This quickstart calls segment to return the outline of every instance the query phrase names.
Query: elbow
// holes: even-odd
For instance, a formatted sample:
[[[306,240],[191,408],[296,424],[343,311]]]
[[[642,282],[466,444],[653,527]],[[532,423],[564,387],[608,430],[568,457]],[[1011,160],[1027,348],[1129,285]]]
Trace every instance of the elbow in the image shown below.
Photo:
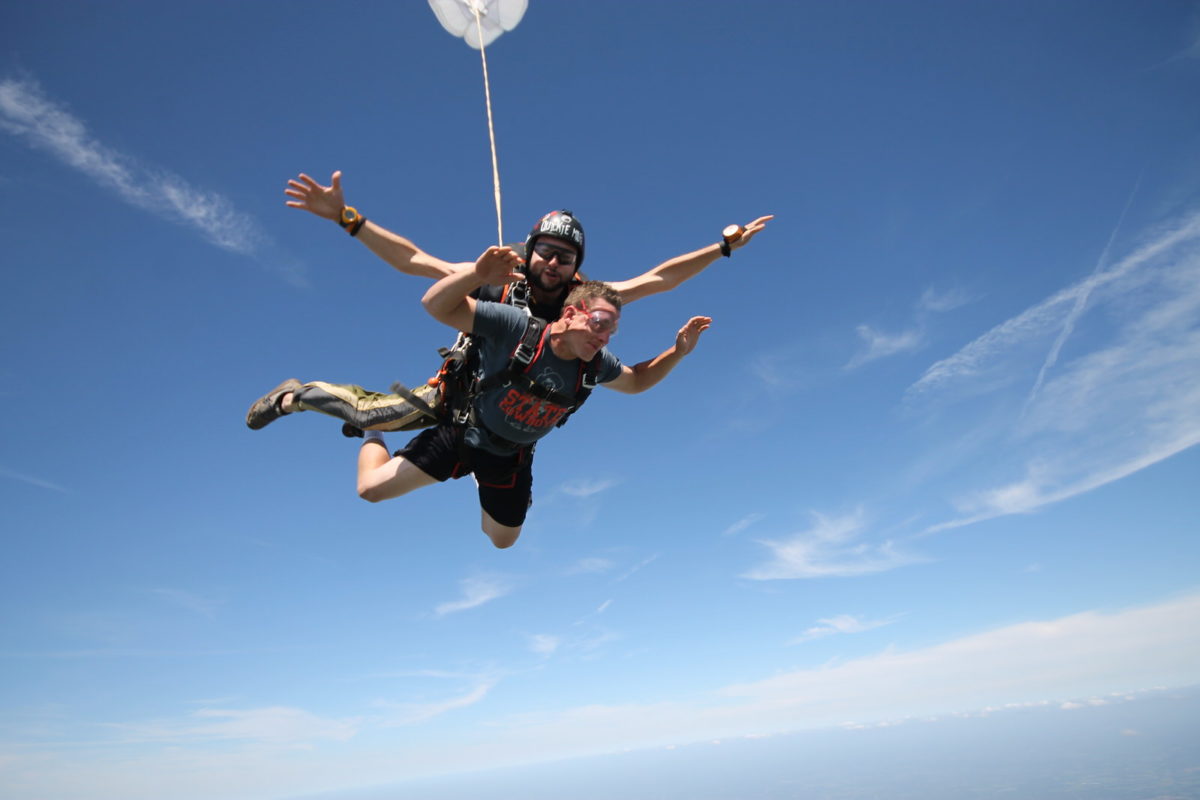
[[[445,323],[444,314],[440,313],[436,300],[428,294],[421,299],[422,306],[427,313],[436,320]]]

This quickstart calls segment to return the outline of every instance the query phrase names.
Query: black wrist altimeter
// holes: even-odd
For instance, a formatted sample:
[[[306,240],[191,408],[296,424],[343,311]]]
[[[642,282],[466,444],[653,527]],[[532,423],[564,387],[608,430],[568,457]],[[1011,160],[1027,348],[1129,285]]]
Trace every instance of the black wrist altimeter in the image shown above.
[[[355,208],[348,206],[344,206],[342,210],[338,224],[349,232],[350,236],[355,236],[359,231],[366,220]]]
[[[725,257],[730,257],[731,253],[731,245],[739,241],[745,232],[745,228],[740,225],[733,224],[724,228],[722,232],[722,241],[720,245],[721,254]]]

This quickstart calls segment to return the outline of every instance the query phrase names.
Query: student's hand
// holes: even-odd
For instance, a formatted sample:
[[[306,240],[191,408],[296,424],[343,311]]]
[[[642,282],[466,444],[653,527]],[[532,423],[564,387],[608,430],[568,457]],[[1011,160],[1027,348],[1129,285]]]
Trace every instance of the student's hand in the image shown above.
[[[691,318],[679,331],[676,338],[675,348],[677,355],[686,356],[694,349],[702,333],[711,326],[712,318],[703,316],[697,316]]]
[[[477,276],[486,283],[492,285],[502,285],[520,280],[525,276],[517,270],[523,262],[514,250],[508,247],[493,246],[488,248],[477,260],[474,268]]]
[[[335,171],[331,177],[331,186],[323,186],[306,174],[300,173],[299,180],[289,179],[285,195],[296,199],[285,202],[287,206],[305,210],[319,217],[337,222],[341,220],[341,214],[345,204],[343,191],[341,185],[341,171]]]

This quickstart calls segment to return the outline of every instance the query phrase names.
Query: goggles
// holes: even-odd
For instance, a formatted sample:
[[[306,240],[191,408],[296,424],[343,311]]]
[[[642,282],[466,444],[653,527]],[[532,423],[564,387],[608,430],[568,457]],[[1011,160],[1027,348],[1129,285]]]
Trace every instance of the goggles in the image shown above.
[[[587,315],[587,322],[589,329],[596,333],[606,334],[616,334],[619,322],[619,316],[611,311],[604,309],[588,309],[585,302],[581,302],[580,307]]]
[[[573,266],[577,263],[578,254],[573,250],[538,241],[533,245],[533,251],[548,262],[557,257],[559,264],[565,267]]]

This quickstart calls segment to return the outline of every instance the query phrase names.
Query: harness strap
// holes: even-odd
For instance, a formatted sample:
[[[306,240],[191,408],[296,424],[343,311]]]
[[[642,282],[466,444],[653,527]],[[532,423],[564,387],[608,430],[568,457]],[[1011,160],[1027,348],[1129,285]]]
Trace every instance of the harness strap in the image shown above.
[[[501,298],[499,302],[511,305],[524,311],[528,314],[531,314],[529,307],[530,289],[527,279],[523,279],[514,283],[505,285],[501,294]]]
[[[543,320],[535,317],[529,317],[521,337],[514,349],[505,368],[480,381],[474,393],[477,394],[508,383],[524,374],[541,354],[544,345],[547,326]]]
[[[582,366],[577,383],[574,401],[562,418],[556,423],[556,427],[562,427],[568,420],[586,401],[598,383],[599,361],[598,356]]]
[[[457,426],[474,425],[474,399],[483,393],[501,386],[516,385],[523,391],[545,401],[568,409],[555,426],[560,427],[582,406],[598,383],[599,358],[586,363],[580,362],[573,395],[568,395],[545,386],[530,378],[527,373],[543,352],[548,334],[548,322],[532,315],[525,306],[528,317],[526,326],[505,367],[492,375],[484,378],[475,377],[471,373],[477,366],[478,342],[472,335],[462,333],[452,348],[439,350],[445,361],[435,380],[440,383],[446,400],[444,417]],[[500,301],[515,304],[519,299],[506,285]],[[523,287],[527,294],[528,285],[523,281],[509,286]]]

